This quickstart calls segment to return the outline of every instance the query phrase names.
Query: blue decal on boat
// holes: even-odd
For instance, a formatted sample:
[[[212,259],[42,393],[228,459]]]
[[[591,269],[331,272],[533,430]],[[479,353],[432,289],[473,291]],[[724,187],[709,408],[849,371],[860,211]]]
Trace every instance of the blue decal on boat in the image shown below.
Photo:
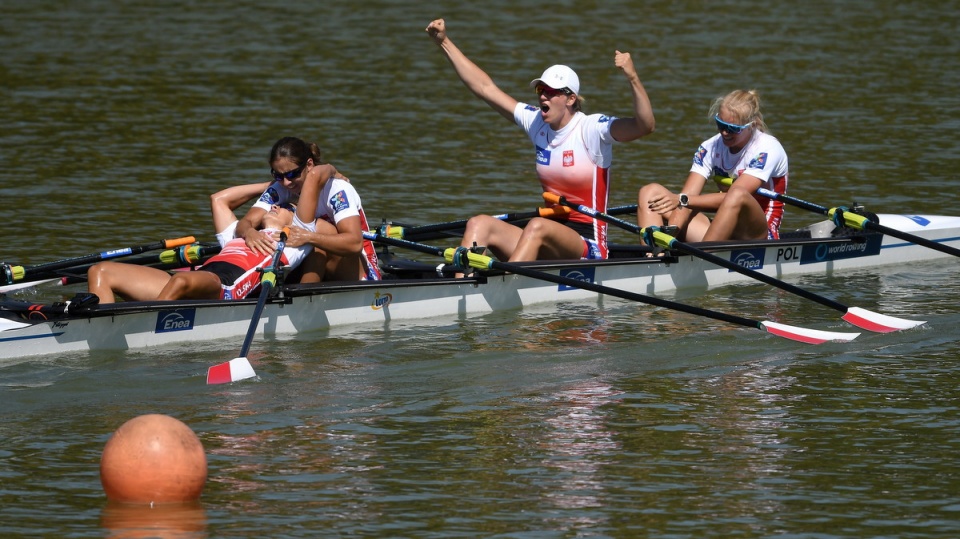
[[[595,267],[588,267],[590,268],[576,269],[571,269],[561,270],[560,276],[563,277],[587,283],[594,283],[595,275]],[[578,290],[579,288],[560,284],[557,291],[574,290]]]
[[[735,250],[731,252],[731,261],[743,268],[754,270],[759,270],[763,268],[766,249],[760,248],[761,249],[739,250]],[[730,270],[731,272],[736,270]]]
[[[883,237],[879,234],[870,236],[865,241],[834,244],[824,243],[813,245],[804,245],[801,255],[800,265],[836,260],[873,256],[880,254]]]
[[[930,224],[930,220],[929,220],[922,216],[916,215],[911,216],[906,216],[910,219],[918,224],[918,225],[926,227]]]
[[[388,293],[382,293],[378,291],[375,294],[374,300],[371,306],[374,310],[380,310],[386,308],[391,303],[393,298],[392,294]]]
[[[168,332],[192,330],[194,326],[196,308],[194,308],[159,311],[157,317],[157,322],[155,330],[156,333],[164,333]]]

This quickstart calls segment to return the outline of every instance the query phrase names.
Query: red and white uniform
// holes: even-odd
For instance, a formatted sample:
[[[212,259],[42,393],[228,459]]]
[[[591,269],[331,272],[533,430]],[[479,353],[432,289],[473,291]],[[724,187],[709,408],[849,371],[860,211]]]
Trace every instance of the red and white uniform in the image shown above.
[[[342,220],[349,217],[356,216],[360,218],[363,230],[370,230],[362,207],[360,197],[350,182],[336,178],[328,180],[319,196],[316,214],[314,220],[321,218],[334,226]],[[254,205],[268,211],[273,204],[280,204],[295,203],[298,197],[279,183],[273,182]],[[375,246],[368,240],[363,240],[362,253],[366,271],[365,280],[380,280],[381,276]],[[295,225],[303,226],[295,216]]]
[[[528,135],[536,148],[536,170],[543,190],[565,197],[569,202],[594,208],[600,212],[607,212],[607,207],[614,138],[609,131],[614,118],[599,114],[587,115],[578,111],[567,125],[555,132],[542,118],[540,108],[519,102],[514,112],[514,120]],[[574,211],[569,217],[570,225],[585,238],[584,258],[607,258],[607,223]]]
[[[691,171],[701,175],[707,179],[714,177],[735,179],[744,173],[757,178],[765,183],[760,187],[779,193],[786,193],[788,180],[788,160],[784,149],[776,138],[766,133],[755,130],[752,138],[737,154],[733,154],[723,143],[721,133],[717,134],[702,143],[694,156]],[[754,197],[765,213],[768,225],[768,239],[779,239],[779,230],[784,211],[783,203],[754,193]]]
[[[272,254],[265,255],[256,253],[248,248],[243,238],[234,238],[223,244],[220,252],[196,270],[210,272],[215,274],[221,279],[221,299],[243,299],[259,288],[262,274],[259,270],[270,266],[273,258]],[[296,268],[312,249],[309,245],[298,247],[286,247],[280,257],[280,264],[290,269]],[[271,233],[269,229],[264,233]]]

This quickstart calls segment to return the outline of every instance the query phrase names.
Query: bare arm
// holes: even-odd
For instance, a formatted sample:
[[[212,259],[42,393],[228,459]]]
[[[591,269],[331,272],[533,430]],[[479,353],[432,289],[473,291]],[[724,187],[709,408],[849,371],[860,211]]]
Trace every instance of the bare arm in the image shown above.
[[[264,215],[268,212],[262,208],[252,207],[240,220],[237,226],[236,237],[240,238],[244,238],[246,245],[255,252],[262,254],[271,254],[274,250],[274,242],[267,236],[261,233],[260,229]]]
[[[240,206],[258,196],[269,187],[270,182],[260,182],[262,183],[238,185],[224,189],[215,193],[210,196],[211,211],[215,232],[219,233],[236,220],[237,218],[233,211]]]
[[[362,248],[362,231],[361,220],[359,216],[353,216],[342,219],[336,226],[336,233],[312,232],[296,227],[291,227],[286,245],[290,247],[297,247],[308,243],[329,253],[341,256],[355,255],[360,253]]]
[[[478,97],[484,101],[493,109],[512,123],[514,122],[514,111],[518,101],[501,90],[493,81],[490,76],[464,55],[446,34],[444,19],[438,19],[431,22],[425,30],[431,36],[454,68],[458,76],[467,88]]]
[[[611,126],[611,133],[616,140],[622,142],[631,141],[652,133],[655,129],[655,120],[651,103],[643,85],[637,73],[629,52],[616,51],[615,58],[615,65],[622,70],[631,88],[633,103],[634,118],[618,118]]]
[[[335,167],[329,164],[319,164],[308,168],[304,182],[300,193],[299,200],[296,210],[296,215],[302,223],[312,223],[316,218],[319,201],[319,194],[327,182],[339,174]]]

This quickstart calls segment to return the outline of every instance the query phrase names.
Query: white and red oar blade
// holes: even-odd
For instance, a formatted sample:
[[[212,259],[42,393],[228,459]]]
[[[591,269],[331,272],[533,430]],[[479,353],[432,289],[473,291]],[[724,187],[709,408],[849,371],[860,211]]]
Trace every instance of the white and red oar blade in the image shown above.
[[[774,322],[764,321],[760,324],[766,331],[775,335],[789,339],[810,344],[819,344],[831,341],[851,341],[861,334],[859,333],[832,332],[791,326]]]
[[[849,323],[866,330],[881,333],[886,333],[908,329],[924,324],[926,321],[919,321],[903,319],[877,313],[864,309],[856,307],[850,307],[847,311],[841,318]]]
[[[208,369],[207,380],[207,385],[229,383],[255,377],[256,374],[252,366],[246,357],[239,357],[226,362],[212,366]]]

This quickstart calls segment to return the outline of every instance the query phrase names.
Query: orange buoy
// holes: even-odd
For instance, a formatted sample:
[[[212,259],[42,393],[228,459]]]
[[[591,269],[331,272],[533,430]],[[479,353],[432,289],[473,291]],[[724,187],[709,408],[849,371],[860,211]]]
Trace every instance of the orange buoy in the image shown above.
[[[131,419],[118,428],[106,444],[101,458],[100,471],[101,482],[108,499],[117,502],[143,504],[158,504],[192,502],[198,500],[207,478],[207,462],[203,447],[198,437],[187,425],[172,417],[159,414],[148,414]]]

